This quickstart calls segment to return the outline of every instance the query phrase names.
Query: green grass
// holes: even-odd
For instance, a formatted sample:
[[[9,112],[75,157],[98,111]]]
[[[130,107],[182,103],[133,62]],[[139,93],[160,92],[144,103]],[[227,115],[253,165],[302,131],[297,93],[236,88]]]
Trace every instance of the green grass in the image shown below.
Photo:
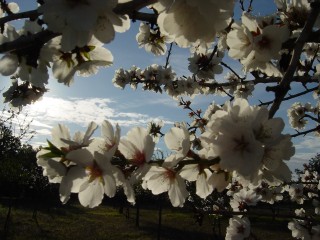
[[[158,209],[140,209],[140,216],[139,227],[135,227],[135,215],[136,211],[133,207],[129,209],[130,218],[126,219],[124,215],[119,213],[118,209],[107,206],[103,206],[93,209],[89,209],[76,205],[71,206],[67,205],[44,211],[38,211],[37,216],[38,225],[33,217],[32,209],[13,207],[7,231],[7,239],[18,240],[30,239],[37,240],[43,239],[54,240],[79,240],[83,239],[90,240],[101,240],[99,239],[118,240],[133,239],[146,240],[157,239],[158,227]],[[161,239],[164,240],[174,239],[199,240],[213,239],[212,221],[209,217],[205,217],[203,225],[199,226],[195,221],[192,213],[186,211],[178,208],[165,208],[162,213]],[[254,218],[251,220],[253,227],[253,233],[260,239],[292,239],[290,231],[287,228],[287,223],[281,220],[261,219]],[[0,205],[0,239],[5,239],[3,228],[7,214],[8,208]],[[222,234],[228,221],[226,219],[221,222]]]

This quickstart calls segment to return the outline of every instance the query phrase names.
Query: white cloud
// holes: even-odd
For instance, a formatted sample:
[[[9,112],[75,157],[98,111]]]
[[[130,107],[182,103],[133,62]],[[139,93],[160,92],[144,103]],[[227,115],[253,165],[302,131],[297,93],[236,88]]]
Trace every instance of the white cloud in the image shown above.
[[[320,143],[319,138],[312,136],[306,136],[298,139],[293,139],[295,148],[296,148],[296,154],[292,157],[288,163],[288,165],[291,169],[295,169],[297,168],[302,169],[304,163],[308,163],[310,159],[314,157],[316,154],[320,152],[319,150],[320,148]]]
[[[313,152],[317,153],[318,150],[319,152],[320,146],[320,142],[318,137],[312,136],[306,136],[301,138],[300,137],[301,141],[296,143],[296,149],[308,149]]]
[[[45,135],[46,136],[51,135],[51,131],[48,129],[37,129],[36,131],[36,135]]]
[[[123,134],[133,126],[141,126],[146,127],[147,122],[164,120],[164,123],[173,124],[173,122],[161,116],[150,116],[152,115],[138,113],[129,108],[124,108],[120,111],[115,109],[119,104],[112,99],[106,98],[65,98],[43,97],[43,99],[23,109],[23,112],[19,114],[19,116],[16,122],[21,122],[24,118],[26,123],[30,123],[30,129],[37,131],[33,139],[30,143],[35,146],[43,145],[47,139],[51,139],[51,128],[58,124],[64,124],[71,128],[71,132],[76,131],[84,131],[89,122],[94,121],[99,124],[104,120],[107,119],[113,123],[113,124],[118,123],[123,130]],[[125,112],[130,109],[131,111]]]
[[[41,100],[31,105],[26,107],[24,111],[28,114],[28,116],[36,121],[49,125],[54,125],[61,122],[70,123],[74,123],[83,126],[87,125],[91,121],[101,122],[104,119],[109,118],[114,114],[114,110],[107,105],[112,102],[110,99],[92,98],[88,99],[72,98],[66,99],[49,97],[45,97]]]

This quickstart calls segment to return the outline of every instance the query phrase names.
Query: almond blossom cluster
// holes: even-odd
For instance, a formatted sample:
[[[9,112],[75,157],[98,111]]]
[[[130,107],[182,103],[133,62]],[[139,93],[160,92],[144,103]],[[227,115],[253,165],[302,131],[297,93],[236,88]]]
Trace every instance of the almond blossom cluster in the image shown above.
[[[242,177],[250,181],[257,181],[260,179],[264,179],[271,183],[284,182],[291,180],[291,173],[284,161],[290,159],[294,154],[294,148],[291,143],[290,136],[281,134],[284,127],[284,123],[282,119],[278,118],[268,119],[268,109],[261,107],[251,107],[246,100],[240,99],[236,99],[233,104],[225,104],[223,109],[219,110],[212,114],[207,125],[207,131],[202,134],[200,138],[203,146],[208,152],[212,151],[221,159],[219,163],[221,169],[229,171],[235,171]],[[231,129],[238,129],[232,133]]]
[[[318,183],[320,178],[319,174],[316,169],[309,164],[305,164],[304,170],[299,173],[299,180],[302,182],[298,184],[292,184],[291,186],[287,186],[283,189],[287,190],[292,201],[294,201],[303,206],[295,210],[295,216],[292,221],[288,222],[288,227],[291,231],[293,237],[297,239],[319,239],[320,235],[320,223],[316,220],[320,213],[319,210],[319,192],[320,188]],[[301,204],[307,202],[312,206],[309,210]],[[312,212],[312,207],[314,209]]]
[[[297,129],[295,130],[300,130],[304,129],[307,124],[308,124],[309,120],[315,121],[318,127],[319,124],[316,118],[318,116],[319,112],[319,106],[314,107],[309,103],[303,104],[299,102],[296,102],[288,109],[287,114],[289,118],[289,122],[292,128]],[[315,134],[318,135],[318,131],[316,131]]]
[[[192,76],[180,77],[167,76],[161,90],[158,83],[148,85],[144,90],[152,90],[160,93],[165,92],[177,99],[181,96],[194,96],[198,94],[216,94],[224,96],[247,98],[251,96],[256,84],[255,80],[245,82],[246,76],[242,77],[236,73],[236,81],[232,81],[227,77],[227,82],[218,82],[215,75],[223,73],[223,66],[230,70],[230,66],[221,63],[225,55],[241,62],[243,73],[248,74],[253,71],[255,77],[260,74],[271,77],[282,77],[288,65],[288,60],[293,50],[290,42],[295,41],[300,34],[307,16],[311,11],[311,5],[307,0],[295,1],[274,0],[279,12],[273,14],[256,17],[249,11],[243,11],[240,21],[233,18],[236,5],[234,0],[223,1],[211,0],[206,2],[178,0],[156,1],[149,0],[144,3],[122,0],[105,1],[101,0],[76,1],[64,0],[55,1],[50,0],[45,0],[38,6],[36,18],[26,22],[25,27],[17,31],[6,22],[5,29],[1,34],[0,44],[20,40],[21,36],[32,36],[47,31],[46,39],[40,41],[38,45],[27,51],[7,51],[2,58],[0,66],[0,73],[5,76],[12,76],[18,79],[17,83],[22,85],[28,82],[33,87],[41,88],[41,92],[44,93],[51,69],[54,77],[60,82],[70,86],[75,75],[86,77],[96,73],[101,66],[105,67],[113,64],[113,54],[105,48],[105,44],[114,40],[116,33],[122,33],[130,29],[130,17],[134,20],[140,20],[140,15],[134,12],[144,7],[149,7],[148,13],[144,13],[136,39],[139,46],[156,55],[164,55],[167,50],[167,43],[177,44],[180,48],[190,47],[192,55],[189,59],[189,69]],[[313,68],[314,63],[313,56],[317,54],[316,43],[306,42],[304,50],[309,63],[297,67],[298,74],[309,75],[315,79],[319,74],[319,67]],[[6,102],[15,103],[15,108],[32,103],[38,99],[33,90],[33,94],[25,94],[13,95],[5,92]],[[133,82],[131,78],[125,80],[121,73],[125,70],[121,69],[116,72],[114,83],[122,88],[127,83],[134,87],[139,83]],[[13,13],[17,13],[20,9],[15,3],[9,3],[8,8]],[[213,43],[218,48],[218,52],[212,48]],[[78,16],[83,16],[79,25]],[[20,98],[19,102],[13,99]],[[3,11],[2,15],[7,14]]]
[[[158,28],[152,29],[149,25],[145,23],[141,23],[139,28],[139,32],[136,36],[136,39],[140,48],[144,47],[147,52],[151,52],[155,55],[163,55],[167,52],[167,48],[166,43],[172,43],[173,39],[168,36],[162,34]]]
[[[48,177],[50,182],[60,183],[60,198],[63,203],[67,202],[71,193],[78,193],[80,202],[84,206],[94,207],[100,204],[104,194],[113,198],[117,186],[123,186],[129,202],[134,202],[133,184],[141,183],[144,189],[148,189],[156,195],[166,191],[173,206],[183,206],[188,194],[185,181],[196,182],[196,193],[200,198],[205,198],[215,190],[222,192],[228,185],[230,176],[233,174],[239,178],[243,185],[250,183],[255,184],[263,180],[269,184],[276,184],[287,182],[291,179],[291,173],[283,160],[288,160],[295,152],[289,137],[281,134],[283,126],[281,119],[267,119],[264,115],[268,112],[265,108],[250,107],[246,100],[238,100],[232,105],[226,105],[225,109],[221,108],[216,110],[209,118],[207,129],[200,137],[202,148],[198,151],[192,147],[191,136],[185,124],[177,125],[164,135],[165,144],[172,152],[160,164],[153,161],[155,146],[151,131],[141,127],[136,127],[130,130],[125,137],[120,137],[120,129],[118,125],[114,129],[109,121],[104,121],[101,126],[102,138],[91,138],[98,125],[92,122],[85,133],[77,132],[72,140],[69,131],[65,126],[59,125],[53,129],[52,134],[53,139],[48,142],[48,147],[43,148],[38,154],[38,164],[44,168],[44,175]],[[243,131],[238,132],[232,131],[232,124],[242,125]],[[219,127],[220,131],[214,131],[214,126]],[[254,126],[253,130],[248,126]]]
[[[240,60],[243,67],[244,72],[249,72],[258,70],[270,76],[282,76],[281,71],[271,62],[280,59],[280,51],[283,43],[289,39],[289,30],[287,26],[282,24],[276,24],[274,16],[257,18],[245,12],[244,12],[241,18],[241,23],[233,23],[231,26],[231,30],[227,35],[227,44],[230,49],[228,53],[231,58],[238,59]]]

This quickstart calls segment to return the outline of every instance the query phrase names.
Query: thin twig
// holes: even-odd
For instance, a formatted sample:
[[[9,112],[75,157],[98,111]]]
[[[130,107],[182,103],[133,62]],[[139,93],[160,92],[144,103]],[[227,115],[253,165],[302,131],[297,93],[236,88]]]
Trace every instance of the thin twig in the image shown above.
[[[308,114],[305,114],[305,118],[306,117],[318,123],[319,123],[319,119],[312,116]]]
[[[241,78],[238,74],[238,73],[234,71],[235,70],[230,67],[230,66],[223,62],[220,62],[220,64],[228,69],[234,74],[235,74],[240,81],[244,80],[246,78]]]
[[[171,57],[172,47],[173,43],[170,43],[170,46],[167,54],[165,66],[164,68],[166,69],[168,67],[169,63],[170,55]]]
[[[320,130],[320,125],[316,127],[312,129],[311,129],[301,132],[295,133],[297,134],[292,134],[291,137],[297,137],[302,135],[304,136],[308,134],[309,133],[315,132]]]
[[[296,94],[291,95],[287,97],[283,98],[283,102],[284,101],[296,98],[297,97],[302,96],[313,91],[317,90],[318,89],[318,85],[317,87],[312,88]],[[269,105],[273,103],[273,101],[268,101],[270,102],[264,102],[258,105],[262,106],[265,105]]]

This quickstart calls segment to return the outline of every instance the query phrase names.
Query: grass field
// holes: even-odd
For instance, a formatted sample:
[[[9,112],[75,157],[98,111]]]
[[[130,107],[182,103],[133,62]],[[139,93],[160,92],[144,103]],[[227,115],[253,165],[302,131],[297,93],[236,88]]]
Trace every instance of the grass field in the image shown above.
[[[189,240],[224,239],[213,235],[213,220],[207,216],[204,218],[202,227],[196,223],[192,213],[178,208],[164,208],[162,211],[162,219],[161,232],[160,236],[158,235],[159,227],[158,221],[159,212],[155,206],[153,209],[140,209],[139,228],[136,224],[136,210],[133,206],[129,210],[129,216],[119,213],[119,209],[108,206],[103,206],[93,209],[84,208],[78,205],[73,205],[61,206],[44,210],[38,211],[36,219],[33,216],[33,210],[19,207],[12,207],[11,216],[8,222],[6,232],[4,228],[8,211],[8,206],[0,205],[0,239],[10,239],[18,240],[27,239],[38,240],[42,239],[57,240],[79,240],[83,239],[90,240],[108,239],[113,240],[137,239],[144,240],[158,239],[167,240]],[[273,220],[270,218],[257,217],[251,219],[252,226],[254,235],[259,239],[275,240],[279,239],[284,240],[291,239],[291,233],[287,228],[287,222],[280,219]],[[221,232],[223,236],[228,219],[221,220]],[[217,226],[215,231],[218,232]]]

